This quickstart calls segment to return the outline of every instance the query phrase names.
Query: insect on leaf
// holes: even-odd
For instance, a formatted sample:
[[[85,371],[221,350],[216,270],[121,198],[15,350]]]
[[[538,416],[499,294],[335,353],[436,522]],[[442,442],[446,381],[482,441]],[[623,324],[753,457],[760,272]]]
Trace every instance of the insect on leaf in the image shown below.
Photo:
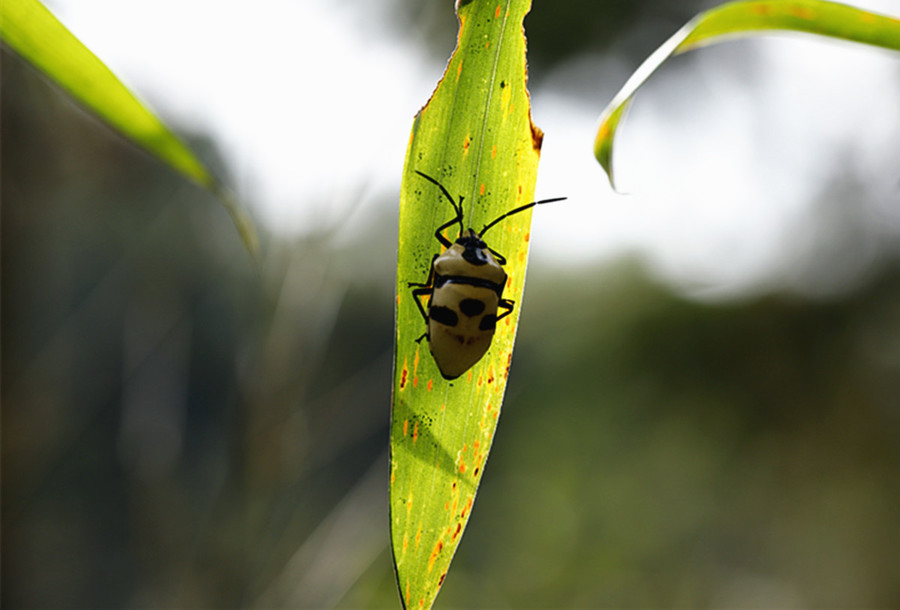
[[[637,90],[664,61],[674,55],[725,40],[780,31],[798,31],[873,45],[900,51],[900,20],[849,6],[822,0],[766,0],[762,1],[740,1],[727,3],[698,15],[684,26],[644,61],[628,80],[601,114],[594,145],[594,154],[614,186],[612,164],[613,144],[618,124]]]
[[[430,608],[443,582],[470,515],[497,424],[508,375],[525,278],[532,209],[502,220],[484,236],[489,247],[505,256],[508,278],[503,297],[516,302],[511,314],[499,321],[490,349],[478,363],[454,381],[444,380],[431,356],[427,339],[417,342],[427,328],[408,286],[409,282],[425,283],[433,256],[442,249],[433,232],[455,216],[453,207],[439,187],[416,172],[435,178],[457,202],[462,199],[465,228],[480,229],[503,214],[533,200],[542,134],[531,122],[527,89],[523,21],[531,0],[473,1],[456,3],[459,23],[458,45],[432,97],[415,118],[405,164],[400,196],[395,355],[391,433],[391,475],[390,496],[392,549],[401,598],[406,608]],[[453,242],[460,231],[457,223],[443,233]]]
[[[151,111],[131,93],[109,68],[86,47],[37,0],[3,0],[0,4],[0,36],[6,45],[30,63],[87,109],[126,138],[158,158],[184,176],[213,192],[226,207],[248,250],[255,255],[258,248],[257,236],[252,222],[244,209],[231,193],[178,137]]]

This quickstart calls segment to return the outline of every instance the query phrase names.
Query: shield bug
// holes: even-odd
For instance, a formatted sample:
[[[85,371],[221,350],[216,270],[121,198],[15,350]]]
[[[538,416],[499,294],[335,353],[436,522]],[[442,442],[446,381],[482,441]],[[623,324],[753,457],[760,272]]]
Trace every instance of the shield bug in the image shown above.
[[[420,171],[415,172],[437,186],[453,207],[455,216],[435,230],[435,238],[447,249],[433,256],[426,283],[409,282],[413,297],[426,323],[427,330],[417,341],[428,338],[430,351],[443,377],[448,380],[456,379],[477,363],[487,351],[492,341],[497,322],[513,312],[514,302],[502,297],[508,276],[502,267],[507,263],[505,257],[488,246],[483,237],[488,230],[504,219],[537,205],[564,200],[565,197],[536,201],[510,210],[487,224],[477,233],[471,228],[466,229],[463,224],[462,195],[456,202],[442,183]],[[459,235],[454,243],[443,236],[442,231],[459,223]],[[428,299],[427,307],[421,302],[426,295]]]

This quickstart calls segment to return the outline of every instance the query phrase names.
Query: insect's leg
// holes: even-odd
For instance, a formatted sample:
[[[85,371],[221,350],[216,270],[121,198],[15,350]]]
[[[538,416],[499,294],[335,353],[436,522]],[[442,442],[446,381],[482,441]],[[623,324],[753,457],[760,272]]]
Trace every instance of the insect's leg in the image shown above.
[[[510,314],[511,314],[514,308],[514,301],[507,299],[501,299],[498,304],[498,309],[503,308],[507,310],[497,317],[497,322]]]
[[[426,332],[427,333],[423,333],[420,337],[415,340],[416,343],[421,343],[421,341],[427,337],[428,333]]]
[[[411,282],[407,282],[407,287],[431,287],[432,285],[434,273],[434,263],[435,259],[437,259],[439,255],[435,254],[432,259],[431,263],[429,265],[429,274],[427,279],[425,283]]]
[[[429,319],[426,310],[421,301],[421,297],[425,295],[430,295],[433,290],[430,286],[425,287],[417,288],[411,291],[415,302],[417,305],[426,323],[428,323]]]

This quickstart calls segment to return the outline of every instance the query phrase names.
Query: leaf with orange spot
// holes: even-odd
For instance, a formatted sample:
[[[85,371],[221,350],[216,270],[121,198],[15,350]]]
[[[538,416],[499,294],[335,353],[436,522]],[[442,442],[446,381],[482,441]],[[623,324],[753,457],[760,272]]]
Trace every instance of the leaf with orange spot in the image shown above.
[[[873,45],[900,52],[900,19],[874,13],[842,4],[820,0],[756,0],[730,2],[700,14],[690,21],[646,59],[632,75],[601,114],[594,145],[594,155],[608,175],[610,182],[614,187],[612,164],[613,146],[617,128],[636,91],[665,60],[672,56],[700,47],[731,39],[781,31],[798,31]]]
[[[506,256],[509,279],[503,296],[516,302],[513,312],[497,327],[492,345],[484,357],[464,375],[450,382],[442,377],[428,350],[428,340],[416,344],[427,328],[413,297],[397,299],[391,439],[392,480],[390,493],[392,549],[401,598],[406,607],[431,608],[466,526],[497,423],[497,417],[505,390],[524,285],[531,215],[530,210],[507,218],[488,237],[490,247]],[[460,25],[457,47],[431,99],[415,118],[405,164],[400,198],[397,294],[409,295],[409,282],[425,283],[433,256],[442,250],[433,232],[453,217],[455,212],[438,187],[416,173],[420,171],[438,180],[454,198],[463,198],[465,227],[479,228],[512,209],[533,201],[542,132],[532,124],[527,90],[523,22],[531,0],[461,0],[456,4]],[[450,241],[457,239],[457,225],[445,232]],[[408,368],[419,348],[422,353],[412,371]],[[423,383],[410,383],[409,375],[420,378]],[[417,428],[416,439],[406,432]]]

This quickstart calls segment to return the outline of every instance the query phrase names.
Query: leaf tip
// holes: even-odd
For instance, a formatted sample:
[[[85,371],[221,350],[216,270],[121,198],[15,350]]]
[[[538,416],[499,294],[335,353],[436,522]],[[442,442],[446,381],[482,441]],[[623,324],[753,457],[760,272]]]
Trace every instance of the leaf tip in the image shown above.
[[[629,98],[620,104],[612,103],[606,108],[600,118],[594,143],[594,156],[604,170],[614,191],[619,192],[615,184],[615,178],[612,164],[613,148],[617,127],[630,102]]]
[[[218,181],[213,179],[211,184],[207,186],[223,204],[231,217],[245,247],[257,265],[261,264],[261,259],[259,239],[254,223],[244,204],[240,201],[232,190]]]

